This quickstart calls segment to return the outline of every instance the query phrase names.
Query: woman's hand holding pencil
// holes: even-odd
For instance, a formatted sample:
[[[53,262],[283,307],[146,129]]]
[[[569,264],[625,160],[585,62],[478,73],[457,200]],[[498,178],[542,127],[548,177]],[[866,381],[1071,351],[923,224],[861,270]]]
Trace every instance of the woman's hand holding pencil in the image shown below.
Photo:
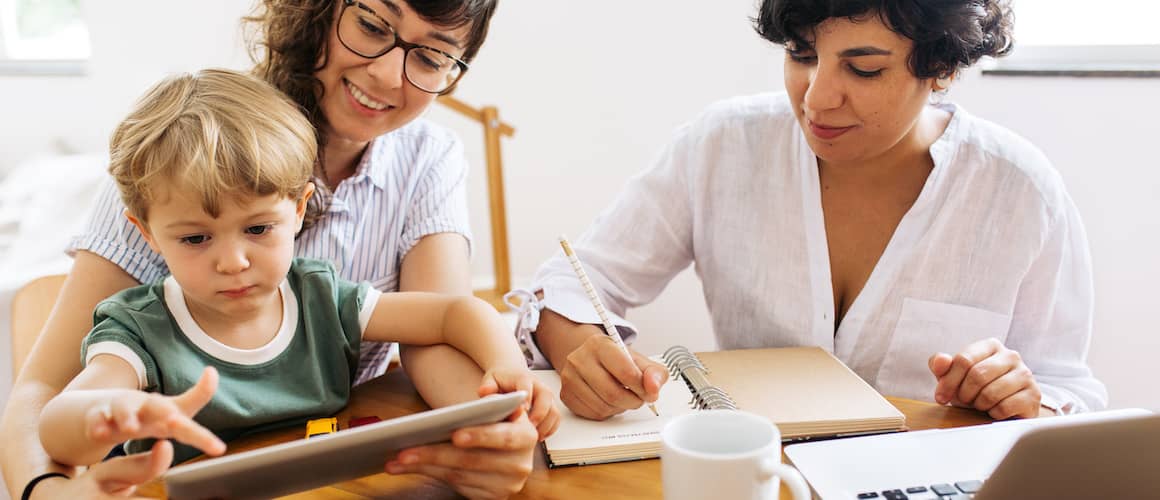
[[[668,378],[668,372],[664,366],[630,350],[633,362],[627,360],[617,346],[602,333],[587,336],[586,340],[569,354],[564,362],[556,365],[561,377],[560,399],[572,412],[582,417],[597,420],[603,420],[629,410],[636,409],[649,402],[655,402],[659,395],[659,391]],[[569,321],[545,308],[541,317],[541,325],[546,321]],[[599,329],[593,325],[580,325],[583,330]]]
[[[628,349],[610,320],[608,314],[596,293],[575,253],[566,239],[561,235],[560,242],[602,323],[599,327],[592,325],[575,325],[576,331],[583,330],[587,333],[582,343],[570,351],[564,363],[554,363],[560,373],[562,382],[561,399],[575,414],[592,419],[605,419],[629,409],[635,409],[647,402],[653,413],[658,414],[652,402],[656,401],[660,388],[668,378],[668,373],[664,366]],[[568,321],[546,309],[540,321]],[[587,334],[594,328],[600,330],[600,335]]]

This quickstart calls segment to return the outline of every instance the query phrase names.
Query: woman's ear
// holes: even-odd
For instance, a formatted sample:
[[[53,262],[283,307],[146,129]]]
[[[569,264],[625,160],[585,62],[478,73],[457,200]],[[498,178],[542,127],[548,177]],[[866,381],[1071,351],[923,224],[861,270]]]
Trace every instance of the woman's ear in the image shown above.
[[[308,182],[304,188],[302,193],[296,204],[296,216],[297,230],[296,232],[301,230],[305,215],[305,212],[309,201],[316,191],[315,184],[312,182]]]
[[[950,75],[942,76],[937,78],[932,81],[932,90],[935,92],[942,92],[948,89],[955,79],[956,75],[955,73],[948,74]]]
[[[123,213],[126,218],[136,227],[151,249],[155,252],[160,253],[154,237],[150,231],[147,223],[134,215],[126,208]]]

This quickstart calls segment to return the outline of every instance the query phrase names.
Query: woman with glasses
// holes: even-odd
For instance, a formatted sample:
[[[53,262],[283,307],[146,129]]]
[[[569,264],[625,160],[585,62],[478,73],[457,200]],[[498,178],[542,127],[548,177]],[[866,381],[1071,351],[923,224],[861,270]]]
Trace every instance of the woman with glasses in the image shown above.
[[[1012,13],[1005,0],[948,0],[913,2],[878,0],[764,0],[754,23],[759,36],[785,47],[785,92],[736,98],[719,103],[679,131],[650,170],[631,180],[621,195],[574,247],[609,309],[617,313],[652,301],[675,275],[693,263],[700,278],[720,349],[809,345],[827,348],[883,394],[973,407],[999,419],[1105,408],[1108,394],[1086,364],[1092,317],[1092,282],[1089,253],[1081,220],[1059,177],[1042,153],[1022,138],[937,97],[960,72],[984,56],[1003,56],[1011,50]],[[543,265],[534,280],[542,307],[532,353],[562,374],[561,398],[574,413],[599,420],[654,400],[667,375],[664,367],[637,354],[633,363],[603,338],[595,315],[566,258],[558,255]],[[624,336],[636,335],[630,324],[617,317]]]
[[[315,182],[320,189],[309,210],[310,226],[296,238],[296,255],[332,261],[344,279],[370,282],[382,291],[404,290],[470,294],[469,234],[464,183],[468,172],[461,144],[451,132],[417,118],[440,94],[452,91],[485,40],[496,0],[264,0],[260,10],[248,20],[256,35],[252,49],[263,56],[254,71],[296,101],[316,127],[320,153]],[[159,470],[148,455],[107,461],[70,480],[74,471],[49,463],[36,435],[38,410],[78,372],[81,337],[91,328],[92,312],[97,302],[124,288],[151,281],[167,273],[164,263],[126,222],[115,187],[110,182],[101,195],[85,233],[75,239],[70,249],[76,259],[55,308],[12,391],[3,422],[3,472],[13,498],[30,493],[33,498],[87,498],[113,493],[152,478]],[[476,498],[503,497],[521,489],[531,470],[537,427],[522,416],[512,421],[460,431],[455,443],[410,449],[385,466],[390,473],[420,473],[449,482],[459,493]],[[480,369],[461,353],[445,347],[403,348],[401,353],[408,375],[427,402],[436,407],[475,398]],[[390,345],[364,345],[356,382],[362,382],[383,373],[389,360]]]

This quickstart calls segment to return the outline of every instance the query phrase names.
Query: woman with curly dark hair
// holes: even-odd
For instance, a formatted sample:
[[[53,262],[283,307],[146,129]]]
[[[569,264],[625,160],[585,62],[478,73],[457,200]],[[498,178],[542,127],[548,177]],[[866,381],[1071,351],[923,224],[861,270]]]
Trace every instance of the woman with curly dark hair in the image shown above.
[[[679,131],[652,168],[635,179],[574,247],[609,307],[618,314],[653,300],[673,276],[693,263],[701,280],[720,349],[809,345],[827,348],[883,394],[975,407],[998,419],[1100,409],[1107,404],[1106,390],[1086,365],[1092,313],[1092,279],[1087,243],[1080,217],[1055,170],[1039,150],[1022,138],[937,97],[966,68],[985,56],[1002,56],[1012,49],[1009,2],[998,0],[765,0],[753,22],[759,35],[785,48],[785,92],[735,98],[719,103]],[[634,365],[603,338],[566,259],[558,255],[543,265],[534,280],[543,310],[534,339],[542,359],[562,373],[561,399],[577,413],[598,420],[653,400],[667,376],[664,367],[637,354]],[[625,334],[636,334],[622,319]]]
[[[249,20],[258,74],[295,100],[316,127],[319,152],[315,183],[321,189],[310,209],[312,224],[296,240],[296,256],[331,260],[344,279],[369,282],[382,291],[403,290],[471,294],[465,186],[467,168],[461,143],[452,133],[417,117],[441,94],[452,91],[485,40],[497,0],[264,0]],[[98,463],[72,481],[62,474],[74,472],[50,462],[40,446],[36,423],[41,407],[80,371],[79,347],[83,335],[90,329],[95,304],[122,289],[153,281],[168,272],[163,262],[127,222],[114,185],[110,182],[99,198],[88,228],[70,245],[75,261],[55,308],[12,391],[3,422],[3,468],[12,495],[19,498],[24,487],[35,498],[89,498],[128,488],[161,472],[152,454]],[[423,447],[405,451],[385,467],[389,473],[419,473],[447,481],[459,492],[470,497],[502,497],[521,489],[531,470],[538,429],[554,427],[533,409],[534,423],[525,415],[508,422],[461,430],[452,444]],[[443,347],[402,348],[405,369],[421,395],[434,407],[476,398],[480,369],[457,350]],[[364,342],[355,383],[367,380],[385,371],[391,346]]]

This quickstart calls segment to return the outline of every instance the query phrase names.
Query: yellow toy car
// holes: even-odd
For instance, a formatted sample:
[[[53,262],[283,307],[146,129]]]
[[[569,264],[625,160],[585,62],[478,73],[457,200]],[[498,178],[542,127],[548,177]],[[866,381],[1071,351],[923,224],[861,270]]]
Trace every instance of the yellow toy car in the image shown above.
[[[323,418],[308,421],[307,426],[306,439],[319,436],[333,433],[337,431],[337,418]]]

